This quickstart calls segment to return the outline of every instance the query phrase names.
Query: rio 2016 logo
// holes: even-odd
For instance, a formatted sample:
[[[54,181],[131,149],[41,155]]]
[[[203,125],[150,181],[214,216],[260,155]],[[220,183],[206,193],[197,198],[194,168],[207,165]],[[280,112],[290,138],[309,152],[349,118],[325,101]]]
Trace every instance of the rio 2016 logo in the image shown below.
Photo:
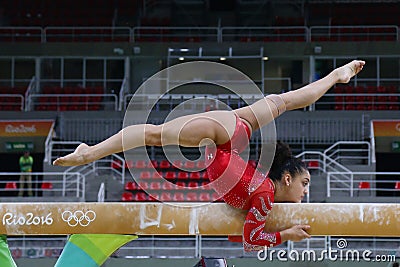
[[[2,224],[7,226],[18,225],[22,226],[25,225],[29,226],[30,225],[52,225],[53,223],[52,213],[48,213],[47,215],[42,216],[34,215],[33,213],[29,212],[25,214],[20,214],[16,215],[11,212],[8,212],[3,215],[2,222]]]

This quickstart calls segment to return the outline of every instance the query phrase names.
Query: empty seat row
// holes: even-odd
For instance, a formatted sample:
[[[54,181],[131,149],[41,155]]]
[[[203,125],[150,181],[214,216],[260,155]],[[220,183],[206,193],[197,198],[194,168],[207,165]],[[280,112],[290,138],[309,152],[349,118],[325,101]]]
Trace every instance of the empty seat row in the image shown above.
[[[345,86],[336,86],[334,89],[334,93],[341,94],[394,94],[399,93],[398,87],[394,85],[382,86],[355,86],[347,85]]]
[[[168,182],[156,181],[149,182],[143,181],[139,181],[141,182],[137,183],[133,181],[127,181],[124,186],[124,190],[129,191],[151,190],[172,190],[170,191],[179,190],[184,190],[188,188],[198,188],[209,189],[209,185],[208,187],[209,182],[207,181],[200,182],[194,181],[179,181],[173,184],[173,183]]]
[[[25,95],[25,93],[27,89],[28,88],[23,86],[19,87],[5,86],[0,86],[0,94],[16,94]]]
[[[121,199],[122,201],[127,202],[139,201],[141,202],[145,201],[178,202],[183,202],[187,201],[194,202],[202,202],[221,201],[219,196],[216,193],[204,192],[199,193],[191,192],[186,193],[182,192],[173,192],[175,193],[167,192],[163,192],[160,194],[153,193],[150,195],[143,192],[138,192],[134,194],[131,192],[123,192]]]
[[[152,179],[157,179],[164,178],[168,180],[173,180],[177,179],[179,180],[186,179],[197,180],[204,179],[208,179],[208,175],[206,171],[201,172],[195,171],[196,172],[176,171],[168,171],[164,172],[152,171],[141,171],[138,178],[143,179],[149,180]]]
[[[125,161],[125,168],[146,169],[160,169],[164,170],[171,169],[171,170],[178,169],[193,169],[202,170],[206,168],[205,162],[203,160],[195,161],[188,161],[174,160],[172,163],[167,160],[159,160],[161,161],[153,160],[148,161],[144,160],[140,160],[134,161],[129,159]],[[122,167],[121,161],[115,160],[111,164],[113,168],[117,169]]]
[[[101,86],[95,87],[69,87],[49,86],[44,86],[42,89],[42,94],[103,94],[105,89]]]

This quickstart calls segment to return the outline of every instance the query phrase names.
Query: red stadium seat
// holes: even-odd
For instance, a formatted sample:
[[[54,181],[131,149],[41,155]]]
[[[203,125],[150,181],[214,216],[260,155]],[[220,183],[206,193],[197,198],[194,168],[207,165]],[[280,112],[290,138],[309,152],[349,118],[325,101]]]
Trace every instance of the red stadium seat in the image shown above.
[[[5,189],[12,190],[17,189],[17,183],[15,182],[7,182],[5,186]]]
[[[199,201],[203,202],[207,202],[211,201],[210,193],[206,192],[203,192],[199,194]]]
[[[397,181],[395,184],[394,188],[397,190],[400,190],[400,181]]]
[[[165,174],[165,178],[169,180],[175,179],[176,177],[176,173],[173,171],[167,171]]]
[[[173,190],[175,188],[173,184],[169,182],[165,181],[164,181],[161,186],[162,189],[165,190]]]
[[[123,192],[122,197],[121,195],[121,200],[126,202],[133,201],[133,193],[131,192]]]
[[[186,187],[186,183],[182,181],[180,181],[175,184],[180,187],[182,187],[178,189],[185,189]]]
[[[358,186],[358,188],[362,190],[366,189],[370,189],[371,187],[369,182],[361,181]]]
[[[162,179],[162,177],[163,179],[162,174],[158,173],[160,172],[154,171],[152,173],[152,179]]]
[[[125,183],[124,190],[127,191],[133,191],[137,189],[136,183],[132,181],[129,181]]]
[[[147,179],[151,178],[151,174],[150,171],[142,171],[140,174],[140,179]]]
[[[183,192],[175,192],[172,198],[173,201],[176,201],[181,202],[185,200],[185,197]]]
[[[172,201],[171,193],[167,192],[163,192],[160,196],[160,201]]]
[[[146,168],[147,166],[146,162],[143,160],[137,160],[135,163],[135,168],[140,169]]]
[[[150,185],[150,189],[154,190],[158,190],[161,189],[161,183],[159,182],[151,182]]]
[[[159,201],[160,197],[160,195],[158,193],[152,192],[150,194],[149,192],[148,200],[150,201],[154,201],[152,202],[156,201]]]
[[[126,168],[130,169],[134,167],[134,164],[132,160],[126,160],[125,163],[125,168]]]
[[[193,172],[189,174],[189,178],[195,180],[197,180],[201,178],[200,172]]]
[[[122,165],[122,162],[118,160],[113,160],[111,163],[111,168],[116,169],[121,169]]]
[[[170,168],[171,165],[170,164],[168,161],[169,160],[162,160],[159,165],[159,168],[163,169],[167,169]]]
[[[193,192],[188,192],[186,195],[186,200],[191,201],[198,201],[198,198],[197,193]]]
[[[41,189],[45,190],[49,190],[53,189],[53,183],[49,182],[42,182]]]
[[[319,168],[319,164],[318,160],[312,160],[308,162],[308,168],[311,169],[317,169]]]
[[[147,197],[146,193],[142,192],[137,192],[134,197],[134,200],[137,201],[147,201],[148,198]]]
[[[180,179],[188,179],[189,177],[188,173],[186,172],[178,172],[178,174],[177,178]]]
[[[183,165],[181,161],[179,160],[174,160],[172,164],[174,168],[176,168],[180,169],[182,166]]]
[[[149,163],[148,161],[147,168],[152,168],[150,169],[157,168],[158,168],[158,162],[155,160],[151,160]]]
[[[139,188],[142,190],[146,190],[150,187],[149,186],[147,182],[140,181],[142,182],[139,182]]]
[[[206,168],[206,165],[204,160],[199,160],[196,165],[196,167],[200,170],[202,170]]]
[[[200,185],[196,182],[192,181],[188,183],[188,187],[197,187]]]

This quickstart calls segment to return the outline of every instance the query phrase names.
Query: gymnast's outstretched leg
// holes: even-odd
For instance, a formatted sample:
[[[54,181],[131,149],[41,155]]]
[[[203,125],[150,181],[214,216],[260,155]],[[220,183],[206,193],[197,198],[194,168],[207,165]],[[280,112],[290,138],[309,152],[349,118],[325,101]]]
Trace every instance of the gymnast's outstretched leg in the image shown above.
[[[144,124],[132,125],[125,128],[116,134],[100,143],[93,146],[89,146],[83,143],[72,153],[63,157],[56,159],[53,164],[63,166],[74,166],[86,164],[112,154],[147,145],[152,146],[179,145],[189,147],[197,147],[214,143],[217,145],[222,144],[227,142],[233,134],[236,123],[236,117],[233,111],[211,111],[208,112],[184,116],[175,119],[160,125]]]

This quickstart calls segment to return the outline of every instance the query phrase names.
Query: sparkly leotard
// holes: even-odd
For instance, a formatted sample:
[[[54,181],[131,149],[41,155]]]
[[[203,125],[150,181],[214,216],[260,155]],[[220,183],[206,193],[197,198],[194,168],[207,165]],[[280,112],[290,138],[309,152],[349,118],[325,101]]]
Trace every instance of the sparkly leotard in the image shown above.
[[[281,243],[280,233],[266,233],[264,229],[266,222],[266,218],[272,208],[274,200],[274,187],[272,181],[245,161],[239,154],[249,145],[250,130],[246,124],[237,116],[235,130],[231,140],[224,144],[213,147],[206,147],[206,156],[207,172],[213,188],[223,199],[226,203],[236,208],[244,209],[249,211],[246,217],[244,225],[242,242],[245,250],[247,251],[263,249],[265,246],[272,247]],[[235,237],[231,241],[238,241]]]

